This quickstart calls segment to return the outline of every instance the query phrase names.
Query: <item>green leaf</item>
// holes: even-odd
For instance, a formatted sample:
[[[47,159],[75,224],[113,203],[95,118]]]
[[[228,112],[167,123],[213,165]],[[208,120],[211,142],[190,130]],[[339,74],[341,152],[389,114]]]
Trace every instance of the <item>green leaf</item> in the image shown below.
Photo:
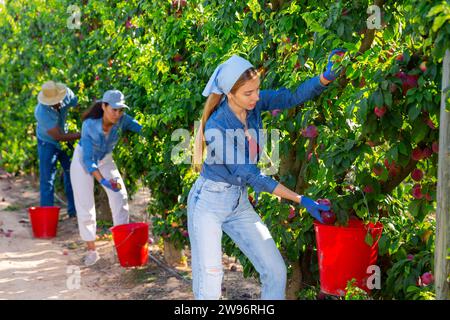
[[[392,127],[400,129],[402,127],[403,123],[401,114],[397,112],[393,112],[389,118],[387,118],[389,121]]]
[[[393,146],[390,150],[389,149],[387,153],[388,159],[391,159],[397,161],[398,157],[398,146],[396,145],[397,146]]]
[[[368,232],[365,237],[365,243],[369,245],[370,246],[374,245],[373,244],[373,239],[372,235]]]
[[[379,177],[380,180],[386,182],[388,180],[389,176],[389,175],[387,170],[383,170],[380,176]]]
[[[408,207],[410,214],[415,217],[418,216],[419,212],[421,207],[419,202],[418,200],[415,200],[411,201]]]
[[[342,22],[338,27],[337,32],[338,36],[341,37],[342,37],[343,33],[344,35],[345,26]]]
[[[409,286],[407,289],[407,291],[408,293],[420,291],[420,288],[416,286]]]
[[[389,106],[390,108],[392,105],[392,94],[388,92],[389,93],[385,93],[384,96],[384,101],[385,105]]]
[[[387,237],[384,235],[382,235],[380,241],[379,239],[378,247],[379,251],[379,255],[384,255],[386,253],[388,246],[388,237]]]
[[[418,143],[422,141],[427,136],[429,129],[429,127],[422,121],[417,121],[413,124],[415,124],[413,127],[413,141],[416,143]]]
[[[253,14],[253,19],[257,20],[257,13],[261,12],[261,7],[258,1],[256,0],[251,0],[247,3],[249,8]]]
[[[383,104],[383,98],[382,94],[378,91],[377,91],[373,94],[373,98],[374,100],[375,106],[381,107]]]
[[[419,105],[415,104],[411,104],[409,107],[408,113],[408,117],[409,117],[411,121],[413,121],[417,118],[421,111],[421,107]]]
[[[445,4],[440,4],[436,5],[432,8],[430,10],[428,14],[427,15],[428,18],[433,16],[445,10]]]
[[[307,12],[300,15],[302,16],[302,17],[305,21],[307,23],[308,27],[312,32],[316,32],[320,34],[320,35],[325,34],[329,31],[328,30],[322,27],[315,19],[311,13]]]
[[[433,32],[437,32],[442,26],[446,21],[450,19],[450,15],[441,15],[437,17],[436,17],[433,24],[432,28]]]
[[[365,99],[363,99],[360,104],[358,109],[358,113],[357,113],[359,121],[364,123],[367,116],[368,111],[368,107],[367,100]]]
[[[404,155],[409,155],[408,149],[407,148],[404,142],[403,141],[399,143],[398,148],[399,152]]]

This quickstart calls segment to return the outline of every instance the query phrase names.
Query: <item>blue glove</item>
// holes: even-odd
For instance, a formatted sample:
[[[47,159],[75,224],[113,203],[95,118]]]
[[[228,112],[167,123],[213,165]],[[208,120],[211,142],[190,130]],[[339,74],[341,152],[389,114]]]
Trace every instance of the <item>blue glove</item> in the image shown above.
[[[319,209],[320,210],[325,211],[329,211],[330,207],[326,205],[321,205],[319,204],[315,201],[305,196],[303,196],[302,195],[300,204],[305,207],[307,211],[311,214],[311,216],[322,223],[323,223]]]
[[[324,78],[328,80],[328,81],[332,81],[336,79],[340,72],[340,68],[336,70],[333,70],[333,66],[332,57],[336,54],[342,53],[342,54],[346,52],[346,50],[344,49],[334,49],[330,54],[328,58],[328,63],[326,69],[326,70],[323,74]]]
[[[110,189],[115,192],[119,192],[120,190],[120,189],[116,187],[115,189],[111,182],[111,181],[104,178],[102,178],[102,180],[100,182],[102,185]]]

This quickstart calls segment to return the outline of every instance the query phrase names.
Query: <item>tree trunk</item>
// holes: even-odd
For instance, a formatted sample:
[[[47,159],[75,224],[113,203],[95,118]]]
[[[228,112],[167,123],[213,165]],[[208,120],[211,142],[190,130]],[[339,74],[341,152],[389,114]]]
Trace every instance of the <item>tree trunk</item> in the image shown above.
[[[281,158],[280,165],[280,176],[284,176],[291,175],[296,177],[295,192],[301,195],[307,187],[305,179],[306,175],[306,162],[309,153],[314,151],[315,143],[315,139],[312,139],[309,145],[304,159],[299,162],[296,158],[296,152],[295,148],[291,148],[289,154]],[[303,282],[312,280],[312,276],[309,271],[309,267],[312,253],[307,250],[301,258],[293,263],[292,270],[293,272],[291,277],[288,281],[288,283],[286,295],[288,299],[296,299],[296,293],[303,288]],[[361,44],[359,51],[362,54],[370,48],[375,36],[375,30],[371,30],[367,29]],[[343,77],[340,82],[341,91],[343,91],[349,80]],[[276,1],[272,1],[272,9],[275,10],[274,5],[277,9],[283,4]],[[374,5],[378,5],[381,10],[385,0],[376,0]],[[296,144],[292,141],[293,145]]]
[[[271,0],[272,10],[277,11],[280,9],[283,4],[285,0]]]
[[[281,156],[280,163],[280,176],[283,177],[291,176],[295,177],[295,185],[288,187],[298,190],[298,177],[302,171],[303,163],[302,159],[297,159],[296,154],[297,153],[296,148],[291,148],[287,155]],[[297,300],[297,293],[302,287],[302,282],[303,272],[300,260],[290,261],[292,268],[292,273],[287,282],[286,294],[286,298],[290,300]],[[292,134],[291,141],[293,145],[295,145],[294,141],[296,138],[296,136]]]
[[[289,300],[297,300],[297,293],[302,287],[302,271],[299,260],[295,260],[297,261],[292,262],[292,274],[290,278],[288,279],[287,283],[286,294],[286,298]]]
[[[96,210],[96,217],[97,221],[100,220],[111,223],[113,222],[112,217],[111,211],[107,195],[103,188],[97,184],[96,184],[94,189],[94,193]]]
[[[445,92],[450,84],[450,50],[447,49],[443,63],[443,73],[441,99],[439,143],[438,181],[437,205],[436,220],[435,256],[434,258],[435,266],[435,291],[437,300],[450,300],[449,278],[450,272],[450,261],[448,257],[450,248],[450,200],[449,196],[450,184],[450,172],[449,168],[450,164],[450,124],[449,126],[450,119],[449,114],[446,109],[446,103],[449,92]]]
[[[167,264],[171,266],[186,266],[186,261],[183,249],[179,249],[175,247],[175,245],[171,242],[165,239],[164,240],[164,258]]]

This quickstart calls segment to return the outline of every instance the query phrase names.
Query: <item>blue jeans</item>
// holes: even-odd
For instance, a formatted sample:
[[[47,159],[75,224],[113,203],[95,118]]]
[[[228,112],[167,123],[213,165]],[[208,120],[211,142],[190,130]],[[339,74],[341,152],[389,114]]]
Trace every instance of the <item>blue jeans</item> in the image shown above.
[[[39,171],[40,169],[40,206],[54,206],[54,185],[57,168],[57,160],[59,160],[64,172],[64,186],[68,203],[68,215],[72,217],[76,216],[76,210],[75,208],[73,192],[70,179],[70,158],[65,152],[59,149],[53,144],[38,139]]]
[[[261,299],[285,299],[285,293],[287,274],[286,265],[269,231],[249,202],[246,187],[241,187],[222,182],[215,182],[200,176],[196,181],[189,193],[187,208],[188,214],[188,229],[191,247],[191,260],[192,266],[193,288],[195,299],[219,299],[221,295],[221,287],[223,274],[221,240],[223,230],[235,242],[240,249],[250,260],[259,274],[261,282]]]

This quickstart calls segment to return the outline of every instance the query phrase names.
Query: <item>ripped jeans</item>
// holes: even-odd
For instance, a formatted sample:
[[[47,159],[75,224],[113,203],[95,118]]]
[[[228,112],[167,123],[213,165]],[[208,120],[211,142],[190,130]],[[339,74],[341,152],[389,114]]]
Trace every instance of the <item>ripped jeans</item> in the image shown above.
[[[222,231],[226,232],[253,264],[260,276],[261,284],[261,299],[269,299],[278,300],[285,299],[285,293],[287,272],[285,263],[268,229],[250,203],[248,199],[247,188],[210,180],[200,176],[196,181],[189,193],[187,208],[188,216],[188,229],[191,248],[191,257],[194,299],[204,299],[211,300],[220,298],[223,274],[221,241],[222,237]]]

